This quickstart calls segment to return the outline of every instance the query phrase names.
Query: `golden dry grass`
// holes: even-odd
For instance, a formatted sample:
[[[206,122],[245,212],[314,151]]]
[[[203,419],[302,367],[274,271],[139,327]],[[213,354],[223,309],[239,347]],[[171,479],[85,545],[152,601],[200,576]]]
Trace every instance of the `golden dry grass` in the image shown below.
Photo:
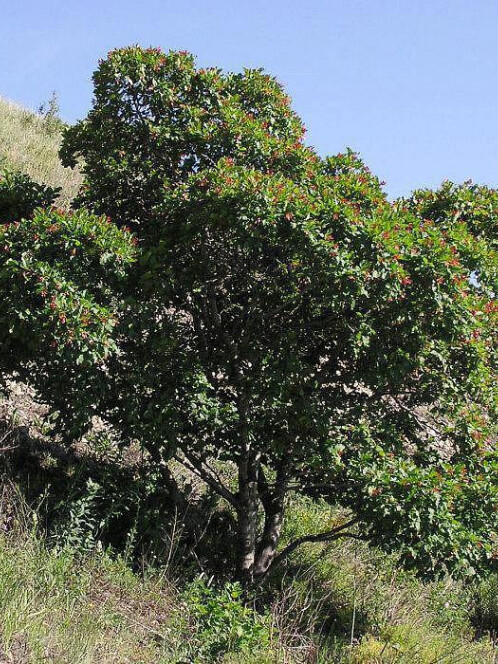
[[[81,175],[79,171],[65,168],[61,165],[58,155],[61,138],[60,128],[39,115],[13,102],[0,98],[0,166],[6,166],[20,170],[29,175],[36,181],[56,187],[61,186],[61,203],[68,203],[76,194],[81,182]]]

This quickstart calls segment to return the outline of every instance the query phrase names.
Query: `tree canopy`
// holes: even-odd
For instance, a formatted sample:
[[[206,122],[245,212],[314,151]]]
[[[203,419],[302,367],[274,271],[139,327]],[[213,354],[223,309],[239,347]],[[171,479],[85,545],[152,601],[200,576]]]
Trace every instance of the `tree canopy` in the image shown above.
[[[444,569],[465,574],[490,568],[497,555],[496,361],[498,193],[484,187],[443,185],[438,192],[418,191],[409,199],[389,203],[379,181],[352,151],[324,159],[304,143],[304,127],[279,83],[258,69],[230,75],[214,68],[197,69],[191,54],[132,47],[111,52],[94,74],[95,98],[87,118],[66,130],[61,155],[66,166],[82,158],[85,180],[77,205],[110,217],[110,223],[81,211],[53,222],[54,212],[37,214],[34,225],[23,222],[14,230],[49,236],[49,221],[71,232],[50,256],[50,269],[63,263],[61,283],[78,284],[78,305],[55,294],[55,312],[64,312],[65,345],[102,340],[100,329],[112,327],[112,342],[104,360],[82,367],[91,400],[83,400],[86,416],[92,409],[119,431],[124,442],[139,439],[156,463],[176,458],[217,492],[233,509],[238,523],[238,574],[245,581],[259,579],[302,542],[355,536],[401,552],[404,563],[428,575]],[[287,499],[295,491],[350,508],[350,520],[322,533],[313,533],[278,549]],[[67,380],[76,395],[79,377],[77,360],[70,375],[45,369],[44,397],[56,407],[64,398],[60,386]],[[68,416],[82,410],[77,398],[68,408]],[[45,279],[44,263],[32,275]],[[86,330],[98,320],[95,337]],[[40,279],[34,289],[49,291]],[[70,326],[67,312],[78,310]],[[5,232],[9,248],[17,241]],[[233,478],[219,469],[234,468]]]

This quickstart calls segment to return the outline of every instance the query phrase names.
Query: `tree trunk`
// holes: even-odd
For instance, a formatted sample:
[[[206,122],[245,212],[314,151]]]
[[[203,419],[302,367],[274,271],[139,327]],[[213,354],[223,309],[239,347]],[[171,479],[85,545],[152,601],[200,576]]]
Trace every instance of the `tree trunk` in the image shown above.
[[[284,516],[284,504],[287,487],[287,458],[284,457],[277,468],[275,483],[273,491],[270,491],[262,469],[260,469],[259,480],[259,497],[263,505],[265,513],[265,521],[262,534],[257,549],[257,554],[254,574],[255,578],[262,579],[264,578],[276,554],[277,547],[280,539]]]
[[[254,568],[254,579],[263,579],[267,572],[275,556],[280,537],[283,521],[284,512],[283,511],[283,506],[275,506],[274,509],[265,515],[265,523],[263,533],[258,548]]]
[[[282,460],[277,470],[276,480],[271,492],[265,477],[258,454],[249,455],[239,466],[239,507],[238,512],[239,534],[239,547],[238,574],[239,578],[244,585],[249,585],[264,578],[275,557],[280,537],[284,515],[284,503],[287,486],[287,459]],[[259,509],[262,505],[265,516],[263,531],[258,539]]]
[[[243,585],[250,585],[254,578],[254,568],[256,556],[256,549],[258,522],[258,492],[257,483],[259,460],[259,453],[247,453],[241,460],[239,464],[238,475],[239,486],[237,515],[238,519],[238,548],[237,569],[238,577]]]

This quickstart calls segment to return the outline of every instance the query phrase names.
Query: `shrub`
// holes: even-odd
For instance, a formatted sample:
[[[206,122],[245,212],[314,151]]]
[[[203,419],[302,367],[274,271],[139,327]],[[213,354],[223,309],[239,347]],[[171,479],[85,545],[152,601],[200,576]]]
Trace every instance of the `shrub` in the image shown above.
[[[38,107],[38,112],[42,117],[48,134],[56,134],[61,132],[66,126],[60,117],[60,111],[59,98],[57,92],[53,91],[49,99]]]
[[[135,259],[131,234],[119,229],[104,218],[91,215],[83,210],[74,213],[53,209],[45,210],[38,208],[31,219],[0,225],[0,289],[2,296],[0,303],[0,379],[15,371],[21,380],[29,382],[45,400],[52,400],[57,393],[60,414],[78,404],[82,426],[86,425],[94,412],[92,387],[97,379],[105,380],[105,361],[115,349],[114,332],[117,323],[118,287],[126,276],[127,266]]]
[[[0,223],[7,223],[30,217],[36,208],[41,207],[48,207],[52,205],[58,196],[61,187],[53,188],[43,184],[39,184],[25,174],[7,169],[3,169],[0,173]]]
[[[215,589],[199,579],[188,588],[185,594],[185,599],[194,622],[196,638],[198,645],[196,653],[201,661],[220,661],[219,658],[230,653],[247,653],[254,655],[268,647],[270,639],[268,619],[264,616],[260,616],[242,602],[243,589],[238,583],[229,583],[219,589]]]

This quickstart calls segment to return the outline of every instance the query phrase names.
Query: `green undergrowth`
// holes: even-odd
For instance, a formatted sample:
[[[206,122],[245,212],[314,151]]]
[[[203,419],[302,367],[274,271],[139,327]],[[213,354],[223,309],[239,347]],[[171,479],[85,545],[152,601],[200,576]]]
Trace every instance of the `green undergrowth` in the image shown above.
[[[426,585],[398,568],[395,559],[357,542],[347,541],[302,547],[271,581],[247,600],[236,582],[217,584],[199,569],[195,576],[190,565],[182,572],[181,561],[172,559],[167,565],[129,559],[128,554],[96,542],[92,549],[84,538],[82,550],[77,543],[81,530],[66,545],[56,544],[44,535],[40,503],[36,512],[26,506],[21,491],[5,481],[0,511],[2,530],[0,537],[0,661],[72,663],[82,662],[205,663],[211,662],[240,663],[314,663],[337,662],[347,664],[403,663],[418,664],[495,662],[496,655],[491,638],[498,625],[497,579],[493,577],[482,582],[465,584],[446,579]],[[320,504],[300,499],[290,506],[286,537],[322,527],[326,522],[342,518],[340,513]]]
[[[78,662],[157,661],[158,640],[164,641],[165,632],[158,627],[158,615],[164,623],[172,620],[174,599],[165,587],[140,581],[119,561],[113,561],[104,555],[80,561],[69,551],[48,551],[39,540],[32,537],[15,540],[3,536],[0,540],[0,609],[2,617],[0,632],[4,657],[23,662]]]
[[[286,576],[305,605],[295,605],[294,612],[302,611],[310,616],[310,631],[322,634],[318,661],[363,664],[400,663],[404,664],[469,663],[495,662],[497,655],[492,639],[498,626],[498,582],[495,576],[483,581],[458,582],[448,578],[427,584],[400,569],[395,558],[355,540],[343,540],[326,545],[306,545],[296,554],[286,570]],[[301,499],[295,501],[290,510],[286,537],[322,530],[341,518],[341,514],[323,504]]]
[[[48,662],[74,664],[86,662],[134,662],[148,664],[227,661],[262,661],[284,661],[271,654],[271,626],[268,620],[244,606],[240,600],[240,589],[235,583],[214,591],[201,579],[182,588],[175,587],[160,574],[133,573],[123,559],[103,552],[81,558],[71,549],[49,550],[40,539],[31,534],[23,536],[0,536],[0,662]]]
[[[399,568],[396,558],[356,540],[341,540],[328,544],[308,544],[299,548],[254,595],[243,599],[240,587],[229,579],[233,561],[230,513],[193,478],[181,478],[179,468],[173,468],[179,481],[191,490],[186,516],[177,515],[166,492],[160,491],[160,478],[152,473],[142,474],[139,455],[131,449],[121,453],[104,434],[68,450],[47,439],[26,438],[24,426],[12,429],[5,443],[13,449],[2,457],[3,489],[0,506],[0,640],[5,656],[16,662],[170,662],[174,664],[213,662],[391,664],[488,663],[495,662],[494,636],[498,627],[498,578],[465,582],[446,579],[426,584]],[[294,497],[289,504],[282,545],[302,535],[327,529],[346,519],[348,514],[311,499]]]

